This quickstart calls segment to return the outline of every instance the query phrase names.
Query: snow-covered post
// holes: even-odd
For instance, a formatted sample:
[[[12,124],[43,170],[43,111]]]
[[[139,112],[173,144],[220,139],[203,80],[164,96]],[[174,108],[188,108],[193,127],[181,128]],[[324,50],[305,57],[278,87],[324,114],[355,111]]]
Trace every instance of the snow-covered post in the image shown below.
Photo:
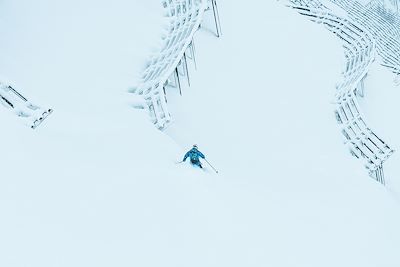
[[[184,67],[187,78],[188,85],[190,86],[190,80],[188,67],[187,60],[186,52],[185,51],[183,58],[184,63]]]
[[[190,49],[190,56],[187,56],[192,60],[193,60],[194,65],[196,70],[197,70],[197,64],[196,60],[195,51],[194,41],[192,38],[192,42],[191,42],[189,47]]]
[[[217,33],[217,37],[220,37],[222,34],[220,20],[219,13],[217,5],[217,1],[215,0],[211,0],[211,4],[212,6],[214,19]]]
[[[179,89],[180,95],[182,95],[182,90],[180,81],[178,68],[176,68],[175,71],[175,78],[177,86]]]

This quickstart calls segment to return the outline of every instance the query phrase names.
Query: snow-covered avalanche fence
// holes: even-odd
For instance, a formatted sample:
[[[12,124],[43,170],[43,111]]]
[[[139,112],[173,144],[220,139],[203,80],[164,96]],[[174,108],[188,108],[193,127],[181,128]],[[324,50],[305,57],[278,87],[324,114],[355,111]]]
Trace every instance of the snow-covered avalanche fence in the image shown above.
[[[52,109],[48,109],[35,105],[30,102],[19,92],[15,88],[12,84],[8,82],[0,81],[0,103],[6,108],[10,109],[14,114],[23,119],[30,128],[34,129],[41,124],[43,120],[54,111]]]
[[[371,1],[367,6],[353,0],[328,0],[345,11],[348,15],[348,17],[359,24],[364,26],[372,35],[376,43],[378,55],[380,56],[382,60],[381,64],[390,69],[393,73],[397,75],[396,80],[400,81],[400,15],[397,13],[392,13],[386,10],[382,1]]]
[[[363,96],[364,86],[364,80],[374,59],[376,50],[376,45],[373,36],[364,26],[355,23],[345,18],[337,16],[321,3],[321,2],[314,0],[287,0],[287,5],[313,21],[322,24],[342,41],[345,52],[346,63],[343,73],[343,79],[337,86],[337,91],[335,97],[335,115],[346,144],[351,154],[363,162],[370,175],[380,182],[384,184],[383,168],[383,164],[394,152],[368,125],[357,101],[357,96]]]
[[[211,3],[207,0],[166,0],[162,2],[166,15],[169,19],[169,23],[166,35],[162,37],[162,44],[158,51],[148,61],[148,62],[137,87],[130,91],[140,97],[141,101],[134,106],[147,110],[153,123],[160,129],[165,128],[171,121],[171,116],[167,107],[167,101],[165,93],[165,87],[168,83],[170,78],[175,74],[175,79],[179,79],[178,66],[186,63],[186,58],[185,53],[192,44],[194,34],[199,28],[203,18],[204,13]]]

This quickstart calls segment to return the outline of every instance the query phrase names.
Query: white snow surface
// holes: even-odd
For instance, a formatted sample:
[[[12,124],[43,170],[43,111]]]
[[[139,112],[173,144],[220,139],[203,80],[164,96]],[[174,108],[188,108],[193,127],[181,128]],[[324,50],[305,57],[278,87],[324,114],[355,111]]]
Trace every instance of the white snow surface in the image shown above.
[[[202,28],[195,36],[198,70],[190,65],[191,87],[184,85],[182,98],[176,89],[168,88],[168,103],[175,122],[164,132],[160,132],[150,123],[146,114],[129,106],[128,88],[134,85],[147,57],[158,44],[164,21],[160,2],[156,0],[79,1],[75,0],[2,0],[0,6],[0,74],[13,81],[32,102],[52,107],[55,111],[34,132],[22,124],[12,113],[1,107],[0,114],[2,148],[0,156],[0,266],[14,267],[163,266],[185,267],[224,266],[326,267],[331,266],[396,267],[400,265],[400,224],[398,192],[399,159],[397,153],[388,162],[387,189],[370,178],[357,160],[352,159],[344,147],[332,111],[334,89],[344,62],[340,41],[331,33],[275,1],[236,1],[218,0],[224,37],[217,39],[213,34],[212,13],[208,12]],[[362,103],[365,114],[396,149],[399,128],[395,125],[396,101],[392,75],[378,65],[366,82],[366,98]],[[176,164],[194,142],[220,172],[217,176],[209,166],[203,171],[186,164]]]

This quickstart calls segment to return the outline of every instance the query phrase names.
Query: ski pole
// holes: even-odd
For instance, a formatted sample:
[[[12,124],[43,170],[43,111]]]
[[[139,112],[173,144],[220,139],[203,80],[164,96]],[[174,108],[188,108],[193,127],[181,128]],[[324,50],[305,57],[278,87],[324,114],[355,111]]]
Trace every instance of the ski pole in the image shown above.
[[[180,164],[184,162],[185,161],[178,161],[180,162],[176,162],[176,164]]]
[[[213,170],[218,174],[218,170],[217,170],[209,163],[207,159],[204,159]]]

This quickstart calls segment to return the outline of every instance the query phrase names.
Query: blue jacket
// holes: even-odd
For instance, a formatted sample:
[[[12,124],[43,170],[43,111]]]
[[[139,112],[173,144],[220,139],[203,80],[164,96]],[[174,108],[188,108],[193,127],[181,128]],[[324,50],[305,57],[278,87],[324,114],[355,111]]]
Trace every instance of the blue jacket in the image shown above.
[[[199,162],[199,158],[201,158],[205,159],[205,157],[200,151],[195,148],[192,148],[191,150],[186,153],[183,159],[184,162],[189,156],[191,160],[193,162]]]

